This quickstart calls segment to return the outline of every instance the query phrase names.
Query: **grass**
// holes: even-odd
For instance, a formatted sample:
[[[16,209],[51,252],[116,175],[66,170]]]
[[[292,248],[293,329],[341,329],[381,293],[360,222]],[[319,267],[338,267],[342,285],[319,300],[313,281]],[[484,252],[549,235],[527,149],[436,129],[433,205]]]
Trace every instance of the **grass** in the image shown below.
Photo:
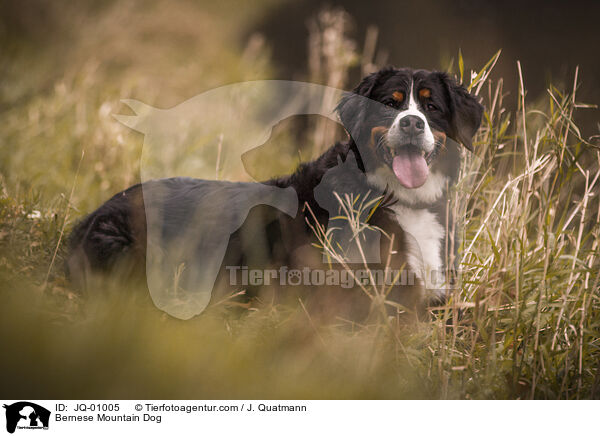
[[[268,49],[260,45],[236,48],[234,29],[224,10],[186,6],[174,11],[161,1],[138,16],[118,3],[108,4],[74,33],[94,21],[98,23],[67,57],[63,71],[44,74],[44,65],[56,65],[46,58],[31,74],[13,75],[3,84],[0,145],[0,341],[4,353],[0,366],[8,378],[0,389],[4,397],[61,398],[487,398],[600,398],[600,275],[600,203],[598,197],[600,154],[573,123],[573,113],[584,108],[577,95],[578,71],[569,89],[549,88],[545,100],[528,102],[525,81],[508,95],[519,100],[519,110],[511,115],[502,108],[507,95],[500,80],[489,79],[496,57],[477,74],[469,75],[460,55],[457,74],[481,96],[486,107],[484,124],[475,141],[475,155],[467,158],[453,204],[465,216],[461,284],[448,304],[429,321],[403,327],[377,322],[366,325],[333,324],[315,325],[302,308],[273,305],[233,312],[219,305],[190,321],[177,321],[156,310],[143,290],[119,288],[118,284],[83,297],[72,290],[62,271],[65,234],[76,219],[114,193],[137,180],[142,137],[111,120],[110,113],[119,112],[118,99],[144,96],[144,101],[166,107],[218,84],[264,77],[269,74]],[[185,71],[177,70],[162,91],[160,79],[179,58],[197,50],[207,65],[192,62]],[[159,23],[168,23],[184,14],[191,18],[165,30],[166,37],[153,42],[143,30]],[[352,63],[332,62],[329,74],[338,80]],[[12,69],[25,68],[32,62],[27,56],[14,55]],[[316,122],[314,138],[330,137],[331,133]],[[167,55],[173,41],[187,41],[194,38]],[[105,49],[89,57],[86,50],[104,44]],[[343,27],[333,19],[338,38],[344,38]],[[200,41],[219,33],[224,36],[204,45]],[[139,47],[132,59],[123,54]],[[160,53],[173,57],[159,62]]]

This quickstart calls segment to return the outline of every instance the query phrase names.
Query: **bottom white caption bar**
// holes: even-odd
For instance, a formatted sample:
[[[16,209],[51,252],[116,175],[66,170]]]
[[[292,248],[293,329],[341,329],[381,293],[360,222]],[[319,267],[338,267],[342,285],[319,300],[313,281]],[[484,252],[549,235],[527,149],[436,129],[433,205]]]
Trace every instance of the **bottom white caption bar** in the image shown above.
[[[229,401],[196,400],[192,401],[88,401],[4,400],[3,426],[8,433],[26,435],[35,430],[46,430],[43,434],[72,435],[105,435],[109,432],[125,433],[132,432],[148,435],[179,434],[201,434],[205,431],[216,431],[220,434],[268,435],[273,434],[349,434],[428,434],[493,435],[516,431],[520,434],[567,434],[592,428],[597,403],[589,401],[520,402],[514,401],[491,402],[487,401],[304,401],[263,401],[259,400]]]

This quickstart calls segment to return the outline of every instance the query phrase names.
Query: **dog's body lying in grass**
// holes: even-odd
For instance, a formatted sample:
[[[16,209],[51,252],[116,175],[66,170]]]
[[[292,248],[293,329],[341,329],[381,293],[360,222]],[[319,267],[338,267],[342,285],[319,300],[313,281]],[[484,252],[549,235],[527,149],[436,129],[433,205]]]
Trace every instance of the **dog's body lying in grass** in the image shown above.
[[[412,271],[417,279],[414,283],[397,284],[381,291],[390,300],[420,312],[429,302],[444,300],[446,284],[432,284],[429,278],[446,270],[443,241],[446,236],[446,191],[457,180],[460,158],[459,142],[471,150],[471,141],[480,124],[483,108],[468,92],[443,73],[388,68],[364,78],[354,91],[344,96],[337,107],[340,118],[350,137],[347,142],[335,144],[315,161],[301,165],[295,173],[260,184],[246,184],[182,178],[157,180],[134,186],[116,195],[76,226],[70,240],[71,253],[67,265],[72,279],[84,288],[91,275],[111,273],[124,262],[141,272],[145,266],[164,264],[172,258],[148,259],[149,244],[165,244],[167,253],[176,254],[175,270],[181,258],[188,262],[180,271],[187,283],[206,280],[206,261],[216,263],[215,274],[207,283],[214,286],[213,301],[222,297],[223,289],[235,290],[245,286],[231,283],[231,273],[245,267],[263,269],[284,267],[290,270],[345,268],[343,260],[332,266],[323,262],[322,252],[314,244],[328,245],[325,230],[334,210],[322,206],[345,198],[373,198],[364,219],[369,228],[380,230],[379,247],[363,247],[370,253],[378,252],[377,259],[363,259],[370,270]],[[336,286],[320,287],[313,300],[319,308],[362,318],[369,310],[368,290],[356,285],[354,293]],[[147,223],[150,216],[158,216],[162,224],[159,239],[150,239]],[[201,243],[213,239],[218,232],[231,237],[220,255],[219,247]],[[288,200],[291,188],[298,199],[293,211],[278,194],[285,191]],[[267,190],[259,207],[247,201],[257,190]],[[356,168],[338,174],[330,171],[352,161]],[[217,200],[224,202],[224,213],[214,213]],[[296,295],[288,286],[278,294]],[[161,200],[150,205],[148,198]],[[292,287],[306,290],[309,286]],[[202,228],[201,235],[193,229]]]

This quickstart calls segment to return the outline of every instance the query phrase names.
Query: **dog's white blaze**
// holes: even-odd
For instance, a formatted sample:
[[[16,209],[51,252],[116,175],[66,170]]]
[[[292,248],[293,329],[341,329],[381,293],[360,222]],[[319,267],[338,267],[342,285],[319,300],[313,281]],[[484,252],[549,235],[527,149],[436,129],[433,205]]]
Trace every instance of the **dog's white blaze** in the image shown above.
[[[413,93],[414,81],[411,81],[410,95],[409,102],[408,110],[418,111],[418,106]]]
[[[398,222],[407,235],[406,239],[408,247],[408,266],[423,283],[425,288],[439,297],[443,296],[447,290],[444,281],[444,270],[441,255],[441,245],[445,235],[445,230],[438,220],[435,214],[426,209],[413,209],[398,205],[391,206]]]
[[[400,120],[406,116],[413,115],[422,119],[424,123],[424,139],[423,143],[425,152],[430,153],[434,148],[435,139],[424,114],[419,109],[418,104],[413,94],[413,88],[414,82],[411,82],[409,103],[408,108],[397,115],[391,127],[388,132],[388,141],[392,144],[398,142],[400,134]]]

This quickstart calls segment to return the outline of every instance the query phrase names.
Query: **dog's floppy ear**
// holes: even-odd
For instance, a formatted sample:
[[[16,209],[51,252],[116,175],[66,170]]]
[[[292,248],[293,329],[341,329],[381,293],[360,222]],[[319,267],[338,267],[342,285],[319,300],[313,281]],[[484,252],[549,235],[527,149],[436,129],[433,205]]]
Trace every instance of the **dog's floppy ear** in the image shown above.
[[[472,95],[461,85],[444,73],[439,73],[441,79],[447,90],[450,102],[451,120],[451,132],[450,137],[458,142],[462,143],[468,150],[473,151],[472,139],[479,128],[481,123],[484,108],[477,100],[475,96]]]
[[[345,92],[336,108],[336,110],[344,127],[348,133],[355,142],[359,142],[364,133],[363,123],[368,112],[371,101],[370,99],[373,89],[384,75],[388,74],[388,70],[381,70],[364,77],[352,92]]]

